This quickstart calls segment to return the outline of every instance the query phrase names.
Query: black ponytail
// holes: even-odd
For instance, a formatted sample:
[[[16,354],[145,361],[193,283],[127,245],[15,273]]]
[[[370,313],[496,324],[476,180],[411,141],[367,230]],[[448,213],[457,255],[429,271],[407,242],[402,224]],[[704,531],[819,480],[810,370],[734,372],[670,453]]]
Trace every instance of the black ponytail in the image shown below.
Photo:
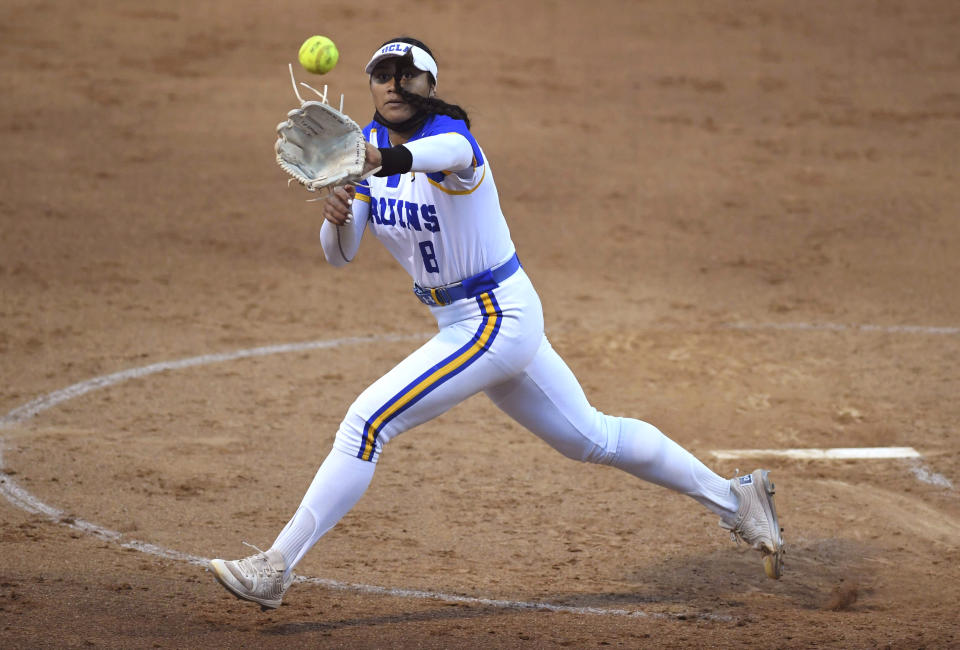
[[[467,113],[463,108],[458,105],[448,103],[436,97],[425,97],[411,93],[400,86],[398,80],[398,93],[404,100],[412,105],[419,111],[423,111],[428,114],[436,114],[445,115],[465,122],[468,130],[470,129],[471,123]]]
[[[407,127],[416,122],[422,124],[429,115],[438,114],[464,121],[469,131],[471,124],[467,112],[458,105],[448,103],[436,97],[424,97],[410,92],[402,88],[400,81],[402,72],[401,67],[397,66],[395,74],[396,89],[402,99],[417,109],[417,114],[402,125],[397,125],[386,121],[378,113],[374,116],[376,120],[398,130],[409,130],[401,127]],[[384,42],[380,47],[395,42],[401,42],[418,47],[426,52],[436,59],[430,49],[423,42],[411,37],[401,36]],[[433,85],[436,85],[436,80],[431,73],[427,72]]]

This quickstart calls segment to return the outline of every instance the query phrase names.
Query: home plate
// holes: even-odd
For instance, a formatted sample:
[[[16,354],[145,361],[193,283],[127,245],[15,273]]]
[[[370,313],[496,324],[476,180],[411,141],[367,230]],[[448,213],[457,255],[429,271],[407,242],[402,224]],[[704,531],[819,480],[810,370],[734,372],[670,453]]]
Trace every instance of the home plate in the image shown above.
[[[878,459],[901,458],[918,458],[922,455],[911,447],[864,447],[860,448],[811,448],[789,449],[745,449],[715,450],[711,452],[717,459],[736,459],[760,457],[783,457],[795,459],[820,460],[833,459]]]

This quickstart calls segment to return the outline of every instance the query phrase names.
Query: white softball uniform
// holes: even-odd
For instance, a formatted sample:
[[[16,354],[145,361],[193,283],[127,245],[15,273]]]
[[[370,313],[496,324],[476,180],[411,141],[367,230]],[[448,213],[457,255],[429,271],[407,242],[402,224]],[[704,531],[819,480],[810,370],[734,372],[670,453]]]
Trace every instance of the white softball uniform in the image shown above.
[[[354,258],[364,231],[371,230],[415,281],[415,295],[428,304],[438,324],[438,333],[363,392],[350,407],[338,431],[332,452],[321,466],[298,511],[273,545],[285,555],[288,571],[316,541],[354,505],[366,489],[385,442],[441,414],[477,392],[484,391],[499,408],[570,459],[614,465],[634,475],[691,496],[721,515],[737,509],[727,482],[651,425],[638,420],[604,415],[590,405],[577,379],[545,338],[541,302],[525,271],[517,265],[515,249],[501,209],[490,163],[463,121],[433,115],[406,145],[413,155],[412,172],[384,178],[373,177],[358,187],[351,224],[339,227],[325,221],[320,238],[328,262],[340,267]],[[373,122],[363,132],[378,147],[391,147],[387,130]]]

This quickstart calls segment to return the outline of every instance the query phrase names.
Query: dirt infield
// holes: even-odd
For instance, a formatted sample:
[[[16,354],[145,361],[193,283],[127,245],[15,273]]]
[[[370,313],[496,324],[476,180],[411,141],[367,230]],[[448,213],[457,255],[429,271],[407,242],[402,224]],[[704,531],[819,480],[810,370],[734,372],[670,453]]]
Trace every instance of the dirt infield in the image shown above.
[[[320,3],[55,2],[6,0],[0,8],[0,494],[0,644],[4,647],[724,647],[957,647],[960,592],[960,289],[960,6],[950,1],[743,2],[483,2],[477,6],[429,0],[395,8],[364,0],[324,8]],[[361,66],[383,39],[406,32],[426,40],[440,60],[440,95],[465,107],[492,166],[518,252],[543,299],[549,336],[600,410],[649,420],[725,476],[762,465],[772,471],[788,552],[782,581],[766,580],[756,553],[735,545],[698,504],[609,468],[580,465],[561,457],[479,397],[388,444],[365,498],[304,560],[281,609],[268,613],[229,597],[198,563],[206,557],[247,555],[243,540],[266,548],[296,507],[352,398],[429,334],[434,324],[401,270],[371,238],[348,270],[328,268],[320,252],[318,208],[273,163],[274,127],[295,102],[285,66],[312,33],[329,34],[341,48],[339,67],[324,78],[360,123],[373,113]],[[921,458],[874,460],[718,459],[715,450],[912,446]]]

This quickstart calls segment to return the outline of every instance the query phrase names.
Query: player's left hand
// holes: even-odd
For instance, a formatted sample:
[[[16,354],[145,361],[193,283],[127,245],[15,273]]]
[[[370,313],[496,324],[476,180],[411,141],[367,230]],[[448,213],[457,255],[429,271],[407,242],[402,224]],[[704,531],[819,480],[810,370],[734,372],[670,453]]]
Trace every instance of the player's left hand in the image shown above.
[[[369,154],[362,145],[366,144],[362,129],[349,117],[322,101],[301,101],[301,106],[289,112],[286,120],[277,126],[278,139],[275,144],[276,159],[281,168],[310,191],[331,187],[343,183],[355,183],[361,179]]]

